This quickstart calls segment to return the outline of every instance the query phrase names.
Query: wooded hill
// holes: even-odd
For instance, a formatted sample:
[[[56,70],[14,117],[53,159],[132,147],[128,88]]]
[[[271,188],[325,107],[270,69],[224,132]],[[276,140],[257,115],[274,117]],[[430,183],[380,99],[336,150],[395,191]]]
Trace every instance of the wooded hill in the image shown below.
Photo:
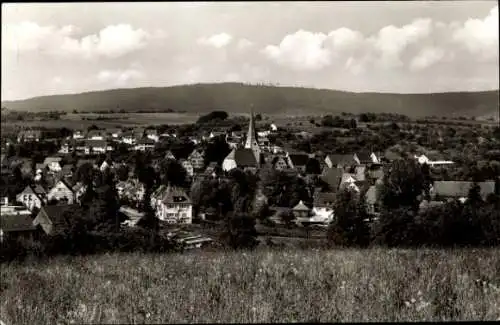
[[[440,116],[455,117],[462,116],[473,117],[498,116],[499,104],[499,91],[438,93],[418,94],[360,93],[321,89],[251,85],[239,83],[219,83],[217,84],[200,84],[165,87],[135,88],[97,91],[75,94],[46,96],[14,101],[3,101],[2,106],[10,110],[29,111],[75,111],[82,112],[114,110],[128,112],[143,110],[165,111],[172,110],[177,112],[204,113],[215,110],[222,110],[232,113],[247,113],[252,105],[255,112],[266,114],[314,115],[333,114],[343,112],[360,113],[364,112],[404,114],[411,117],[430,116]]]

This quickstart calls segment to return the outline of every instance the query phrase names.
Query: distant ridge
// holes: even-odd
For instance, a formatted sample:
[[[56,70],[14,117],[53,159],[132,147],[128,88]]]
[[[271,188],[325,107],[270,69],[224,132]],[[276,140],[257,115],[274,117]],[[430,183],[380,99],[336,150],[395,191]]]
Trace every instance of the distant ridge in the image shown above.
[[[112,110],[136,111],[142,109],[185,111],[189,113],[203,113],[215,110],[224,110],[230,113],[247,113],[252,103],[256,112],[267,114],[313,115],[345,112],[360,113],[364,112],[383,113],[397,113],[414,117],[423,116],[498,116],[499,104],[499,91],[429,93],[417,94],[378,93],[370,92],[359,93],[335,90],[261,85],[250,85],[239,83],[216,83],[214,84],[200,84],[160,87],[127,88],[86,92],[86,93],[45,96],[13,101],[2,101],[2,106],[10,110],[29,111],[48,111],[52,110],[72,112],[74,110],[81,112]]]

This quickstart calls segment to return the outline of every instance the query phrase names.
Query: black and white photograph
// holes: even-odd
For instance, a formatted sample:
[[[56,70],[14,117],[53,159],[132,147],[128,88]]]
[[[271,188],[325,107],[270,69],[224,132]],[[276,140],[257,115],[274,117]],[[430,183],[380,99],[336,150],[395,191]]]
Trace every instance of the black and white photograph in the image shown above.
[[[292,323],[500,321],[500,88],[498,1],[283,1],[2,3],[1,30],[0,325],[41,324]]]

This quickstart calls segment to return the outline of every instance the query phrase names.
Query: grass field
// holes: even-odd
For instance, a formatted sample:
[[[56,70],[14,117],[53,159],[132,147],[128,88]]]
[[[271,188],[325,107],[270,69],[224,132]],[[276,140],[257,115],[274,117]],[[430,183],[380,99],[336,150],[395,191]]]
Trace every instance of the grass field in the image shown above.
[[[87,257],[62,257],[42,263],[29,262],[2,265],[0,312],[2,320],[7,324],[108,323],[136,323],[249,322],[298,322],[313,321],[336,322],[365,321],[500,320],[500,249],[468,250],[395,250],[381,249],[359,250],[278,250],[263,249],[252,252],[192,252],[184,254],[162,255],[118,254]]]

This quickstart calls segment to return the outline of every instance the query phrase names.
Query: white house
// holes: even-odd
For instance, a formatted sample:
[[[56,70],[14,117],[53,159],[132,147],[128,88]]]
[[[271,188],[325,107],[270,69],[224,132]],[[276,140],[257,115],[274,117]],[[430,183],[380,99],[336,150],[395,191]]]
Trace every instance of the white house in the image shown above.
[[[46,157],[43,163],[51,172],[60,172],[62,169],[60,163],[62,159],[61,157]]]
[[[122,135],[121,142],[130,145],[134,145],[136,142],[136,138],[132,132],[128,132],[128,133]]]
[[[40,185],[32,186],[28,185],[23,191],[16,195],[16,201],[21,203],[31,211],[35,208],[40,209],[42,205],[46,202],[45,200],[46,192]]]
[[[90,154],[105,153],[113,150],[113,147],[108,144],[105,140],[87,140],[85,144],[85,152],[86,154]]]
[[[85,137],[85,132],[81,130],[75,130],[73,133],[73,139],[80,140],[80,139],[84,139]]]
[[[453,161],[439,160],[434,160],[436,161],[431,160],[426,156],[422,154],[423,155],[417,156],[419,155],[414,155],[414,158],[417,159],[418,163],[421,164],[426,164],[432,166],[441,165],[445,165],[454,164],[454,162]]]
[[[159,136],[157,132],[157,130],[153,129],[146,129],[145,132],[147,138],[155,142],[158,142],[159,140]]]
[[[105,140],[106,137],[105,132],[104,132],[101,130],[90,130],[87,135],[87,139],[92,140]]]
[[[192,176],[194,175],[194,168],[192,164],[189,160],[183,159],[179,161],[183,168],[186,170],[187,174],[187,175]]]
[[[190,199],[182,188],[162,185],[154,192],[151,198],[151,205],[155,211],[156,217],[161,220],[170,223],[183,223],[188,224],[192,223],[192,203]]]
[[[53,188],[48,192],[47,197],[47,201],[55,200],[59,201],[60,200],[67,200],[67,204],[72,204],[74,202],[75,196],[74,198],[74,193],[72,189],[65,181],[61,180],[62,181],[57,182]]]
[[[139,151],[144,151],[153,149],[155,145],[155,141],[148,138],[145,138],[138,140],[134,148],[134,150]]]
[[[314,203],[313,205],[311,221],[316,222],[330,223],[333,219],[334,215],[334,208],[333,210],[335,199],[335,193],[331,192],[319,192],[314,195]]]
[[[272,123],[270,126],[270,130],[273,132],[279,131],[278,130],[278,126],[277,128],[276,124]]]

